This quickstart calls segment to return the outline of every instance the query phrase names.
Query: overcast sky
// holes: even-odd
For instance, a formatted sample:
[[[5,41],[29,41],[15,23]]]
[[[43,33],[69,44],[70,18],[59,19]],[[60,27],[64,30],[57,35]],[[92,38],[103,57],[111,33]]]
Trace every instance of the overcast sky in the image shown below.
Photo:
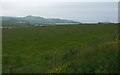
[[[73,20],[81,22],[91,22],[106,21],[117,22],[118,20],[118,1],[120,0],[0,0],[0,15],[5,16],[25,16],[29,15],[38,16],[49,18],[60,18]]]

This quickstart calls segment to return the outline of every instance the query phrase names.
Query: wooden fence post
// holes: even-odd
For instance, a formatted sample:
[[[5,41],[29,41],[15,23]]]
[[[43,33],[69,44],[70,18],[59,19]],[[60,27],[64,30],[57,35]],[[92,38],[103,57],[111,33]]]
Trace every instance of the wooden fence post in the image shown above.
[[[54,67],[56,67],[56,50],[54,53]]]
[[[79,56],[79,47],[77,50],[77,59]]]
[[[119,41],[120,37],[120,34],[118,34],[117,38]]]
[[[80,48],[77,48],[77,58],[79,58],[80,52]]]
[[[9,74],[12,75],[12,67],[13,66],[9,65]]]

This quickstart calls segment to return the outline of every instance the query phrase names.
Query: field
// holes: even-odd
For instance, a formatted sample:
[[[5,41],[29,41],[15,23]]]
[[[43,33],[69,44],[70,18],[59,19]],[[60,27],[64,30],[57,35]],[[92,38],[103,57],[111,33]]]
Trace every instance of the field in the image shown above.
[[[2,29],[0,29],[0,75],[2,72]]]
[[[2,60],[3,66],[3,73],[9,73],[9,66],[11,66],[14,73],[117,73],[118,66],[117,62],[118,46],[117,35],[118,29],[118,25],[114,25],[110,24],[112,25],[69,25],[55,26],[35,27],[24,27],[9,29],[3,29],[2,42],[3,51],[2,49],[3,62]]]

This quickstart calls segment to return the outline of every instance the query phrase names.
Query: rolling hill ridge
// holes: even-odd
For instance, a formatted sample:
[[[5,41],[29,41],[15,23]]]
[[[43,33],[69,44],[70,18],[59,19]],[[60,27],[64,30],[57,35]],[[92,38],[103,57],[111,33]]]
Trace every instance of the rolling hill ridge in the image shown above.
[[[30,16],[22,17],[13,17],[1,16],[2,18],[2,22],[10,22],[14,23],[12,22],[17,23],[24,23],[32,25],[37,25],[35,24],[40,25],[43,24],[41,25],[52,24],[63,24],[61,23],[66,24],[76,24],[80,23],[75,21],[62,19],[56,18],[45,18],[37,16],[33,16],[29,15]]]

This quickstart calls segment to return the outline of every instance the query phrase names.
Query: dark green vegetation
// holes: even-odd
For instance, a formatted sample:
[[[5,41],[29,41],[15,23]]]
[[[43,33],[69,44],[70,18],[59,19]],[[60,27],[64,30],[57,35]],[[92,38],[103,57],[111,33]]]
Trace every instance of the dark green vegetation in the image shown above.
[[[117,61],[118,43],[116,38],[118,25],[70,25],[68,26],[55,26],[37,27],[19,28],[7,29],[3,29],[3,56],[3,73],[9,72],[8,68],[10,64],[13,68],[13,72],[18,73],[40,73],[38,72],[45,73],[94,73],[116,73],[117,71],[118,66]],[[55,59],[54,55],[55,56],[54,52],[56,51],[56,62]],[[53,64],[56,63],[56,65]]]
[[[2,27],[9,27],[18,28],[25,27],[29,27],[29,25],[28,24],[24,24],[12,22],[3,22],[2,25]]]

